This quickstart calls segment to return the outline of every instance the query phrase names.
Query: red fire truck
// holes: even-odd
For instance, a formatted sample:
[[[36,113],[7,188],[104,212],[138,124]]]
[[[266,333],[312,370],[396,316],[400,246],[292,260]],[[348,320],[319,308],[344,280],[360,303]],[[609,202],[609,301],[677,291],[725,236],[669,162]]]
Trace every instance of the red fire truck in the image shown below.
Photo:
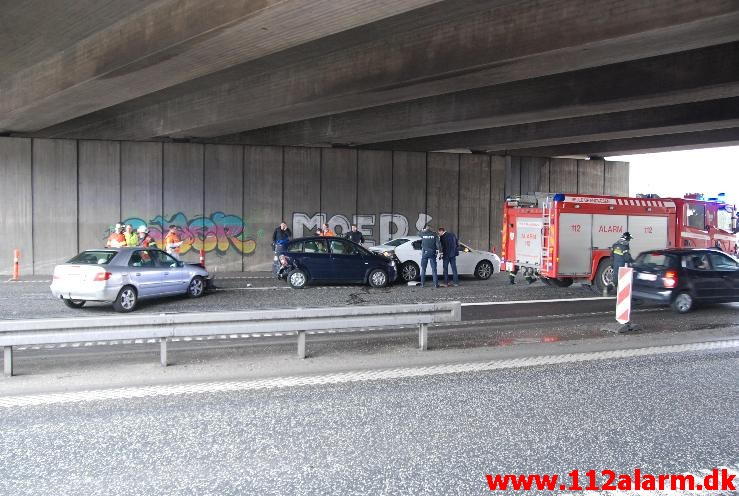
[[[629,245],[634,256],[642,251],[671,247],[715,247],[732,254],[737,248],[735,208],[720,201],[703,201],[699,195],[688,195],[684,198],[624,197],[571,194],[538,194],[507,198],[504,206],[502,238],[502,266],[509,271],[522,271],[524,275],[540,277],[546,284],[566,287],[577,281],[589,283],[599,294],[613,284],[610,248],[627,230],[633,237]]]

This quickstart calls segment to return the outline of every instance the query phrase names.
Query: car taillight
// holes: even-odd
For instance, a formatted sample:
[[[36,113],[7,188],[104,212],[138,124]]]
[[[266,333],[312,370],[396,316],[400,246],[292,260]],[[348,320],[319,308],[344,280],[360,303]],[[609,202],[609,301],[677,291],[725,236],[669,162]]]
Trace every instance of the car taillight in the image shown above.
[[[665,272],[665,273],[662,279],[663,280],[663,284],[665,288],[672,288],[676,287],[678,278],[677,271],[673,270],[669,270]]]
[[[112,275],[112,273],[108,272],[99,272],[97,273],[96,273],[93,279],[93,281],[104,281],[109,280]]]

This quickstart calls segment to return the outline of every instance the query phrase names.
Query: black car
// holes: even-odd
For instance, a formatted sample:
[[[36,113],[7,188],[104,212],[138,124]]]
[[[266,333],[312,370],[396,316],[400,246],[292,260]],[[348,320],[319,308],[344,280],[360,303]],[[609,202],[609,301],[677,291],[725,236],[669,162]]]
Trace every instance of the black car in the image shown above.
[[[718,303],[739,301],[739,261],[721,251],[710,249],[666,249],[641,253],[634,262],[633,299],[650,300],[671,305],[676,312],[685,313],[689,311],[698,303]]]
[[[340,282],[368,284],[373,287],[383,287],[397,278],[396,261],[387,257],[372,253],[363,247],[348,240],[335,237],[309,237],[293,240],[287,245],[286,250],[277,257],[279,266],[278,277],[286,279],[293,288],[302,288],[310,282]]]

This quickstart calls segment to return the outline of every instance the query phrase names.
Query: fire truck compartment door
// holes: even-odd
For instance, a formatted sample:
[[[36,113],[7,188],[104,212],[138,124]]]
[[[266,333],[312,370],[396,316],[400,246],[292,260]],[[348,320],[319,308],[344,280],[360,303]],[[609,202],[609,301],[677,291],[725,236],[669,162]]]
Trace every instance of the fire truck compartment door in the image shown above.
[[[592,214],[561,214],[559,218],[559,230],[558,273],[562,275],[586,275],[591,273],[592,241]]]
[[[633,258],[637,257],[639,253],[650,250],[667,248],[668,242],[667,221],[667,217],[649,216],[629,216],[628,221],[628,230],[633,237],[629,244],[631,253]]]
[[[518,264],[533,266],[539,266],[542,247],[542,237],[541,233],[543,225],[541,218],[527,218],[521,217],[516,220],[515,261]]]
[[[620,237],[627,229],[628,224],[626,215],[611,215],[593,214],[593,249],[609,249]]]

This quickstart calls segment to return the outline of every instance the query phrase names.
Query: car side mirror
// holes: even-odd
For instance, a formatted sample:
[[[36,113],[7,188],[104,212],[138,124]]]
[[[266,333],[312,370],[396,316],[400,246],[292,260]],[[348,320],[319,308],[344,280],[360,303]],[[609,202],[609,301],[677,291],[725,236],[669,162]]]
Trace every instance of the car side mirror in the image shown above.
[[[181,261],[177,261],[176,263],[178,268],[181,268],[185,266],[185,263]]]

